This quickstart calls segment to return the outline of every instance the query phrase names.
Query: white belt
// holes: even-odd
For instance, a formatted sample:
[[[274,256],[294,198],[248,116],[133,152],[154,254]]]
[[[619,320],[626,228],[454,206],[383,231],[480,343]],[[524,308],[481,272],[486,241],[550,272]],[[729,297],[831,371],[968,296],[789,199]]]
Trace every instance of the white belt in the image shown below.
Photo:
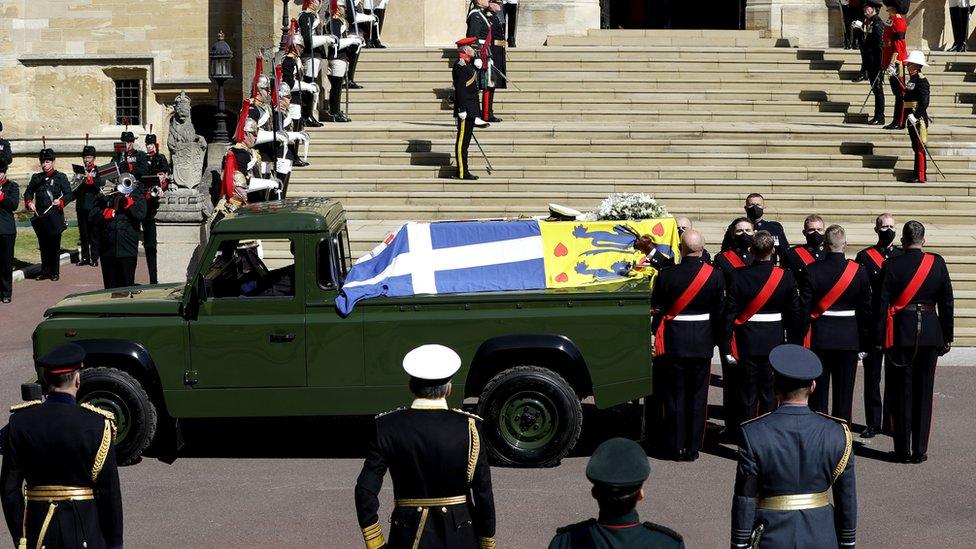
[[[777,322],[782,320],[782,316],[781,313],[764,313],[760,314],[756,314],[749,318],[748,322]]]
[[[855,310],[841,310],[839,311],[829,310],[823,312],[820,316],[845,317],[855,317]]]
[[[674,317],[672,320],[677,321],[695,322],[698,321],[706,321],[710,320],[710,313],[704,313],[702,314],[680,314]]]

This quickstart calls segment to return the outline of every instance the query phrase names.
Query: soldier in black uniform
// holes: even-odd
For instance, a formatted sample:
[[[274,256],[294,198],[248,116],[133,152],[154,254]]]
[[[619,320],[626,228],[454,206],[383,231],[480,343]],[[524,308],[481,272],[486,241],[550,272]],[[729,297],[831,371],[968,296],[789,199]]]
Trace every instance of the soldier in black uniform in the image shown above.
[[[63,225],[63,210],[66,204],[73,200],[69,181],[65,174],[55,169],[56,156],[52,149],[44,148],[38,153],[42,172],[33,174],[24,194],[26,208],[38,215],[49,215],[60,216]],[[41,254],[41,272],[37,280],[45,279],[58,280],[60,270],[61,230],[52,232],[40,231],[35,227]]]
[[[303,103],[303,125],[310,127],[319,127],[323,125],[317,118],[318,108],[319,87],[318,83],[323,61],[333,58],[338,54],[336,48],[338,41],[338,37],[320,33],[321,22],[318,12],[321,3],[320,0],[304,0],[303,9],[297,20],[298,33],[294,43],[301,47],[297,50],[304,65],[302,75],[303,82],[308,91],[312,96],[310,101]]]
[[[376,438],[371,444],[356,485],[355,498],[358,519],[367,549],[386,547],[393,549],[408,548],[494,549],[495,515],[490,471],[481,431],[481,418],[457,409],[449,409],[446,400],[451,392],[451,377],[461,366],[461,359],[452,349],[439,345],[424,345],[409,352],[403,359],[403,367],[410,377],[410,389],[416,398],[409,408],[400,408],[376,417]],[[384,540],[378,517],[379,495],[385,474],[389,470],[392,480],[395,500],[388,545]]]
[[[105,289],[133,286],[135,282],[135,272],[137,263],[140,222],[145,218],[147,206],[143,193],[137,183],[133,182],[132,190],[128,194],[118,191],[107,196],[100,196],[97,207],[90,212],[90,221],[98,228],[101,266]],[[122,176],[127,179],[132,176]]]
[[[920,463],[926,460],[932,414],[935,370],[938,357],[950,351],[954,326],[952,285],[944,259],[940,255],[922,251],[925,240],[925,230],[922,224],[915,220],[905,223],[901,239],[904,255],[887,259],[884,265],[877,309],[879,344],[887,353],[885,380],[891,388],[894,448],[895,457],[898,461]]]
[[[12,152],[9,141],[2,137],[3,133],[3,126],[1,121],[0,124],[0,162],[4,163],[8,166],[13,163]]]
[[[123,513],[114,445],[115,421],[114,414],[88,404],[78,405],[76,398],[80,383],[80,367],[85,358],[85,351],[75,343],[65,343],[36,360],[47,386],[47,400],[36,400],[13,406],[3,445],[3,461],[0,473],[0,497],[7,525],[16,546],[55,549],[121,549],[123,545]]]
[[[852,419],[853,399],[858,353],[871,347],[870,335],[872,328],[871,289],[867,271],[857,262],[846,259],[844,254],[847,243],[845,231],[838,225],[832,225],[826,231],[827,253],[823,259],[810,265],[806,276],[800,279],[800,295],[808,327],[805,345],[816,353],[824,367],[822,375],[818,378],[816,389],[810,399],[810,406],[814,411],[826,413],[830,396],[833,400],[832,415],[844,419],[850,427]],[[831,392],[831,377],[833,382],[833,391]]]
[[[796,345],[780,345],[771,352],[769,358],[775,373],[775,391],[781,406],[773,412],[743,424],[732,506],[731,548],[846,548],[855,546],[857,505],[855,472],[851,433],[844,421],[813,412],[807,403],[823,370],[819,360],[810,350]],[[833,507],[828,496],[833,493]]]
[[[168,187],[169,182],[170,166],[166,158],[158,149],[157,135],[151,133],[146,135],[145,139],[148,161],[148,169],[143,183],[146,206],[146,214],[141,223],[143,243],[150,284],[158,284],[158,269],[157,265],[158,251],[156,216],[160,206],[160,199],[163,193]]]
[[[750,193],[746,199],[744,209],[747,217],[753,224],[754,231],[767,231],[773,237],[775,252],[773,258],[774,262],[785,255],[789,248],[789,244],[782,226],[779,222],[766,220],[764,216],[764,197],[758,193]],[[732,224],[726,233],[721,246],[723,251],[733,247]]]
[[[599,517],[557,529],[557,533],[548,545],[549,549],[599,549],[632,548],[680,549],[685,547],[682,536],[669,528],[650,522],[641,522],[635,505],[644,499],[643,485],[650,473],[650,465],[644,450],[634,441],[620,437],[607,440],[595,449],[586,467],[586,476],[594,484],[591,493],[599,506]]]
[[[703,440],[706,417],[710,367],[714,348],[723,332],[722,308],[725,285],[723,273],[703,260],[704,240],[699,232],[689,228],[681,236],[680,251],[682,259],[679,264],[661,270],[652,294],[652,309],[656,311],[652,325],[655,336],[655,366],[661,372],[664,384],[663,400],[667,433],[667,447],[672,456],[681,461],[693,461],[697,459]]]
[[[477,71],[477,77],[478,89],[482,91],[480,116],[488,122],[492,108],[493,91],[495,86],[493,79],[494,75],[491,45],[493,41],[492,25],[489,16],[489,0],[473,0],[472,5],[468,13],[466,36],[477,38],[476,42],[472,44],[474,61],[474,66]]]
[[[914,154],[913,177],[909,182],[925,183],[927,179],[927,172],[926,153],[923,147],[927,142],[928,133],[927,129],[930,124],[930,120],[927,114],[930,96],[930,83],[921,71],[922,67],[928,66],[923,52],[916,50],[909,53],[906,65],[910,80],[906,84],[900,79],[892,79],[898,84],[900,93],[904,99],[904,114]]]
[[[730,238],[730,246],[714,257],[714,263],[725,275],[727,281],[732,271],[752,264],[751,247],[755,232],[753,222],[745,217],[734,219],[729,228]]]
[[[725,341],[724,348],[729,350],[728,363],[737,373],[738,398],[734,410],[744,420],[775,409],[773,390],[773,376],[768,356],[772,349],[786,341],[793,342],[800,340],[801,310],[796,282],[791,272],[775,266],[772,260],[774,245],[772,236],[767,231],[757,231],[751,249],[754,260],[752,264],[732,272],[727,288],[724,309],[725,323],[724,327]],[[736,426],[742,421],[732,421],[731,426]]]
[[[879,0],[865,0],[863,8],[864,16],[862,24],[864,40],[861,44],[861,50],[862,64],[866,73],[866,78],[872,85],[872,90],[874,97],[874,111],[873,118],[867,124],[885,126],[884,105],[885,101],[883,84],[880,76],[882,69],[882,62],[884,23],[878,14],[882,4]]]
[[[791,247],[785,255],[781,256],[781,265],[794,273],[798,280],[803,278],[809,265],[824,258],[826,254],[825,247],[825,224],[821,216],[814,214],[805,217],[803,227],[803,234],[806,240],[805,244]]]
[[[489,100],[486,106],[488,112],[483,112],[483,117],[488,116],[484,119],[489,122],[502,122],[500,118],[496,117],[494,113],[495,91],[499,89],[507,89],[507,84],[505,76],[507,74],[506,51],[507,42],[504,38],[505,34],[504,24],[502,20],[501,6],[496,3],[490,3],[489,8],[486,12],[491,29],[492,42],[489,47],[491,60],[491,73],[489,79],[491,86],[489,90]]]
[[[474,127],[487,127],[488,123],[483,121],[479,116],[479,108],[477,92],[477,73],[472,63],[474,52],[471,45],[477,42],[476,37],[467,37],[455,42],[459,48],[458,60],[452,68],[452,76],[454,91],[454,115],[457,120],[457,133],[455,147],[455,153],[458,169],[455,179],[475,180],[479,177],[470,173],[468,161],[468,149],[472,136]]]
[[[97,171],[95,146],[85,145],[82,151],[83,168],[85,172],[84,179],[74,192],[81,249],[81,258],[78,265],[98,265],[98,255],[97,232],[89,222],[89,216],[92,209],[96,207],[96,203],[101,191],[103,182]]]
[[[0,303],[10,303],[12,295],[12,275],[15,243],[17,232],[16,221],[14,214],[18,207],[20,198],[19,187],[17,183],[7,178],[8,164],[0,158]]]
[[[141,182],[142,177],[149,173],[149,167],[148,156],[143,152],[136,149],[134,145],[135,139],[134,133],[130,131],[123,131],[121,135],[120,139],[124,144],[124,149],[120,152],[116,154],[113,160],[118,166],[120,173],[131,173],[135,178],[135,182]]]
[[[872,438],[883,429],[883,404],[888,408],[890,390],[885,390],[886,396],[882,401],[881,384],[883,359],[884,353],[876,351],[872,345],[862,359],[864,383],[865,428],[860,437],[865,439]],[[854,260],[864,267],[869,277],[872,289],[872,297],[875,301],[880,294],[882,279],[881,275],[884,264],[888,258],[900,256],[903,252],[900,247],[894,245],[895,231],[895,220],[891,214],[885,213],[877,216],[874,230],[878,235],[878,243],[859,252]],[[871,335],[875,340],[874,331],[879,319],[872,316]],[[872,308],[872,315],[878,310],[876,304]],[[887,425],[890,431],[890,421]]]

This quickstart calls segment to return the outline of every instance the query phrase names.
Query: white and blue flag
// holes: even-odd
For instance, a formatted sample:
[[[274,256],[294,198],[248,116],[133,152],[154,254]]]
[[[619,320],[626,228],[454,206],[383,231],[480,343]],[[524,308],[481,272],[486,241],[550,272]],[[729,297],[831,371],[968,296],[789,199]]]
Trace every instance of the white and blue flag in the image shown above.
[[[519,221],[475,221],[420,223],[411,222],[402,226],[382,245],[356,263],[349,272],[336,299],[337,310],[347,316],[359,300],[381,296],[539,289],[546,288],[546,273],[543,255],[543,242],[539,222],[534,220]]]

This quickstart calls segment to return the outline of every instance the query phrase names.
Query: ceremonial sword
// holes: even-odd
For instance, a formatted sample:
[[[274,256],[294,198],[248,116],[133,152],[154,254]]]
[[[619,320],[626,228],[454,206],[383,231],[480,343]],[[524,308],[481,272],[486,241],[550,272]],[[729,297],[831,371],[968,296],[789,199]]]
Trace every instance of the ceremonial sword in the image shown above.
[[[911,130],[915,132],[916,137],[918,140],[920,145],[925,153],[932,162],[935,167],[945,181],[946,177],[931,154],[922,140],[921,136],[916,126],[912,124],[908,124],[908,126]]]
[[[872,83],[868,93],[857,114],[862,114],[868,100],[871,96],[873,94],[873,90],[876,85],[880,85],[879,81],[881,77],[886,71],[881,70],[878,74]]]
[[[472,137],[477,145],[485,160],[487,165],[487,170],[490,175],[493,170],[492,166],[485,152],[477,138],[474,131],[474,128],[472,128]]]

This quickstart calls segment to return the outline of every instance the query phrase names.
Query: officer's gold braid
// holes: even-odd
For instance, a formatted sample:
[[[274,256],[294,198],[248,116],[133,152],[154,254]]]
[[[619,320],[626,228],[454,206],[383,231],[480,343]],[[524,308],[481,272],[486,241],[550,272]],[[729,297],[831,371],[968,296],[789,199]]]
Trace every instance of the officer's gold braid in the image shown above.
[[[480,440],[474,417],[468,417],[469,443],[469,451],[467,473],[467,481],[469,485],[472,482],[480,450]]]

